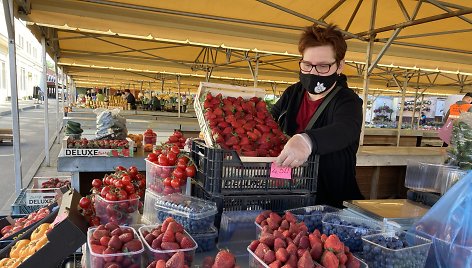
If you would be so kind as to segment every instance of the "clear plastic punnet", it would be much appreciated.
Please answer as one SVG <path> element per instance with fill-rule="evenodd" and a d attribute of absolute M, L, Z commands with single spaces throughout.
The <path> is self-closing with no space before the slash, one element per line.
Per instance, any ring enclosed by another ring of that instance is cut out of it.
<path fill-rule="evenodd" d="M 427 257 L 432 241 L 411 233 L 400 231 L 402 232 L 390 232 L 365 236 L 362 237 L 363 243 L 363 257 L 370 267 L 382 268 L 393 267 L 402 267 L 423 268 Z"/>
<path fill-rule="evenodd" d="M 465 177 L 460 180 L 445 193 L 441 199 L 418 221 L 414 225 L 410 231 L 433 241 L 425 267 L 472 267 L 472 173 L 469 172 Z"/>
<path fill-rule="evenodd" d="M 185 230 L 191 233 L 202 232 L 208 230 L 213 226 L 217 209 L 216 203 L 198 198 L 175 193 L 164 196 L 159 196 L 155 204 L 157 213 L 157 217 L 160 222 L 162 222 L 168 217 L 173 217 L 178 223 L 182 224 Z"/>
<path fill-rule="evenodd" d="M 418 191 L 440 193 L 444 187 L 447 182 L 447 177 L 450 172 L 459 170 L 459 167 L 455 166 L 422 162 L 408 161 L 406 174 L 405 177 L 405 187 L 411 189 Z"/>
<path fill-rule="evenodd" d="M 154 229 L 161 226 L 159 225 L 147 225 L 139 228 L 139 234 L 146 248 L 148 263 L 155 261 L 161 260 L 168 261 L 175 253 L 179 252 L 183 252 L 185 257 L 185 263 L 188 267 L 192 267 L 192 263 L 194 259 L 196 250 L 198 245 L 194 239 L 184 230 L 184 235 L 189 238 L 190 238 L 194 245 L 194 247 L 190 248 L 170 250 L 162 250 L 152 248 L 152 245 L 149 245 L 144 236 L 144 231 L 150 232 Z"/>
<path fill-rule="evenodd" d="M 130 252 L 126 252 L 111 254 L 99 254 L 95 253 L 91 250 L 92 248 L 91 239 L 93 232 L 98 228 L 89 228 L 87 234 L 88 251 L 90 255 L 90 260 L 91 268 L 98 268 L 107 267 L 106 264 L 109 263 L 116 263 L 120 267 L 140 267 L 142 260 L 142 254 L 144 251 L 144 247 L 141 240 L 137 232 L 133 228 L 129 227 L 122 226 L 119 228 L 124 228 L 133 230 L 134 238 L 141 241 L 141 249 L 137 251 Z"/>

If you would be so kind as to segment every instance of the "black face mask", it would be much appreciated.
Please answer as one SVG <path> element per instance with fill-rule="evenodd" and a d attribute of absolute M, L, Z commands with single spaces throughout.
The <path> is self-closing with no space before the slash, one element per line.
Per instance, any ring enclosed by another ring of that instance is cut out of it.
<path fill-rule="evenodd" d="M 305 88 L 309 93 L 314 94 L 320 94 L 331 88 L 337 81 L 339 77 L 339 74 L 335 72 L 331 75 L 327 76 L 321 76 L 308 73 L 309 74 L 305 74 L 301 72 L 299 73 L 300 81 L 302 84 L 303 88 Z"/>

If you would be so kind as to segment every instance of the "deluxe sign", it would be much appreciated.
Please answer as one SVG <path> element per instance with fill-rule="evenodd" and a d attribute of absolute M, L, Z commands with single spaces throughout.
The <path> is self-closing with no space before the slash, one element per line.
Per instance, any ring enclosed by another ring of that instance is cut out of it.
<path fill-rule="evenodd" d="M 96 157 L 100 156 L 111 157 L 116 157 L 121 156 L 128 157 L 132 157 L 133 151 L 128 149 L 84 149 L 70 148 L 66 148 L 65 151 L 65 156 L 70 157 Z"/>
<path fill-rule="evenodd" d="M 67 156 L 90 156 L 90 157 L 99 155 L 99 149 L 66 149 L 65 154 Z"/>
<path fill-rule="evenodd" d="M 55 193 L 53 192 L 39 192 L 35 193 L 31 192 L 27 192 L 26 195 L 26 205 L 29 206 L 42 206 L 52 203 L 55 198 Z"/>

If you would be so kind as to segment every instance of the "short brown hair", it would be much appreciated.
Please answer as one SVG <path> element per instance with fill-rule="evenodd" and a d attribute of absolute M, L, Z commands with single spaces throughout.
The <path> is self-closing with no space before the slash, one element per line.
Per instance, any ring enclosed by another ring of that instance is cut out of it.
<path fill-rule="evenodd" d="M 346 52 L 347 48 L 347 44 L 344 38 L 342 33 L 338 30 L 336 25 L 330 24 L 326 27 L 322 27 L 316 24 L 312 24 L 314 25 L 306 27 L 301 36 L 298 46 L 298 50 L 302 55 L 306 48 L 310 47 L 314 47 L 327 45 L 331 45 L 335 53 L 335 58 L 338 63 L 344 59 Z"/>

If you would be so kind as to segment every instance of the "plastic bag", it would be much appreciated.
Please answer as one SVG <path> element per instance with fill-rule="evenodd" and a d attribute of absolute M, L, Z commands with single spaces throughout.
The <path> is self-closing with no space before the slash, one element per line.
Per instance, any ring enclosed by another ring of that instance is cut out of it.
<path fill-rule="evenodd" d="M 459 166 L 461 169 L 468 170 L 472 169 L 472 113 L 466 112 L 468 113 L 462 113 L 458 119 L 454 121 L 451 139 L 451 143 L 448 149 L 449 157 L 448 164 Z"/>
<path fill-rule="evenodd" d="M 425 267 L 472 267 L 472 172 L 469 172 L 466 176 L 454 185 L 419 221 L 415 223 L 411 232 L 414 232 L 433 241 Z"/>
<path fill-rule="evenodd" d="M 115 139 L 126 139 L 128 132 L 126 126 L 126 118 L 120 115 L 120 109 L 107 110 L 109 109 L 97 109 L 93 112 L 97 114 L 96 125 L 96 137 L 99 138 L 111 134 L 115 134 Z"/>

